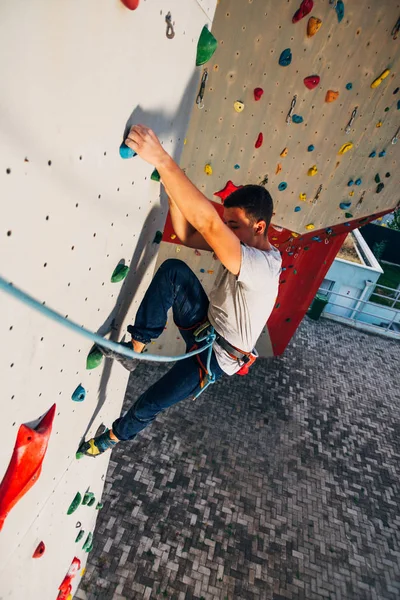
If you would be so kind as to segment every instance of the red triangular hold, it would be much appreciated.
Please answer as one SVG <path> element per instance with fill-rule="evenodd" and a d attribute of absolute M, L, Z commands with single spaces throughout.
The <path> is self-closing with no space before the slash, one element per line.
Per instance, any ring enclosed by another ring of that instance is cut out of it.
<path fill-rule="evenodd" d="M 137 6 L 138 8 L 139 2 L 141 0 L 121 0 L 124 5 L 130 10 L 136 10 Z"/>
<path fill-rule="evenodd" d="M 227 197 L 235 191 L 243 187 L 242 185 L 238 186 L 237 186 L 230 180 L 228 180 L 224 188 L 217 192 L 214 192 L 214 195 L 220 197 L 222 201 L 223 203 Z"/>
<path fill-rule="evenodd" d="M 303 0 L 301 3 L 299 8 L 295 13 L 292 19 L 292 22 L 295 23 L 299 21 L 312 11 L 312 9 L 314 4 L 313 0 Z"/>
<path fill-rule="evenodd" d="M 32 556 L 34 558 L 39 558 L 44 555 L 45 549 L 45 545 L 43 541 L 41 541 L 38 545 L 34 552 Z"/>
<path fill-rule="evenodd" d="M 262 146 L 263 142 L 263 136 L 262 132 L 260 132 L 255 143 L 255 148 L 260 148 Z"/>
<path fill-rule="evenodd" d="M 312 75 L 304 78 L 304 83 L 307 88 L 311 90 L 317 87 L 320 82 L 320 77 L 317 75 Z"/>
<path fill-rule="evenodd" d="M 255 101 L 259 101 L 261 98 L 264 92 L 262 88 L 258 87 L 254 89 L 254 97 Z"/>

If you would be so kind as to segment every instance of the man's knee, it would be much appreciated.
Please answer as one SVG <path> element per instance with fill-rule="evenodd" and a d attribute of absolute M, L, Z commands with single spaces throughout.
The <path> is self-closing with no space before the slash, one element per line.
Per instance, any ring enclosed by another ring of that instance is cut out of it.
<path fill-rule="evenodd" d="M 174 258 L 170 258 L 165 260 L 160 267 L 163 271 L 174 272 L 187 273 L 191 271 L 190 267 L 186 263 L 179 259 Z"/>

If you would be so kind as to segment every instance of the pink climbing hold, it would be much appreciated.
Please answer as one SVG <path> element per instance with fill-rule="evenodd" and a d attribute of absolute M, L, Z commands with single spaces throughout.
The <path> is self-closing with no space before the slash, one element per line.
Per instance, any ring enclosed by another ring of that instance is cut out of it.
<path fill-rule="evenodd" d="M 314 4 L 313 0 L 303 0 L 301 3 L 299 8 L 295 13 L 292 19 L 292 23 L 296 23 L 305 17 L 306 15 L 310 13 L 312 9 Z"/>
<path fill-rule="evenodd" d="M 262 132 L 260 132 L 255 143 L 255 148 L 260 148 L 262 146 L 263 142 L 263 136 Z"/>
<path fill-rule="evenodd" d="M 259 101 L 261 98 L 264 92 L 264 91 L 262 88 L 258 87 L 254 89 L 254 97 L 255 101 Z"/>
<path fill-rule="evenodd" d="M 304 83 L 307 88 L 311 90 L 314 89 L 319 85 L 320 81 L 320 77 L 317 75 L 312 75 L 304 78 Z"/>
<path fill-rule="evenodd" d="M 139 0 L 121 0 L 124 5 L 130 10 L 136 10 L 139 4 Z"/>

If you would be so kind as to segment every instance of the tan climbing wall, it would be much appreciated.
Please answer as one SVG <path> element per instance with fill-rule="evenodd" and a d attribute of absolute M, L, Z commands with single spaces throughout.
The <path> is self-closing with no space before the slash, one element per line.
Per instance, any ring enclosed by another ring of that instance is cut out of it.
<path fill-rule="evenodd" d="M 393 145 L 391 141 L 400 123 L 400 111 L 396 109 L 400 94 L 393 93 L 400 84 L 399 69 L 400 43 L 390 35 L 399 13 L 399 3 L 392 0 L 373 2 L 362 0 L 345 1 L 345 16 L 340 24 L 335 11 L 328 1 L 316 0 L 310 14 L 294 25 L 291 18 L 301 2 L 295 1 L 277 3 L 272 0 L 255 0 L 251 1 L 221 0 L 216 11 L 212 31 L 218 41 L 218 49 L 206 66 L 209 76 L 204 96 L 204 109 L 194 106 L 181 164 L 189 176 L 209 198 L 230 179 L 236 184 L 259 183 L 268 175 L 268 187 L 275 201 L 275 223 L 298 232 L 304 231 L 307 224 L 313 223 L 316 229 L 346 221 L 345 212 L 338 207 L 341 202 L 353 202 L 348 211 L 358 217 L 396 206 L 398 199 L 398 166 L 400 143 Z M 322 20 L 322 26 L 315 36 L 307 38 L 307 21 L 311 15 Z M 303 117 L 303 124 L 285 123 L 294 94 L 298 99 L 293 113 Z M 284 68 L 278 64 L 280 53 L 288 47 L 292 50 L 292 63 Z M 315 90 L 308 90 L 302 81 L 309 75 L 318 75 L 321 81 Z M 388 67 L 392 71 L 379 87 L 371 89 L 370 85 Z M 339 98 L 330 104 L 324 101 L 328 90 L 339 91 Z M 356 105 L 359 109 L 349 135 L 344 132 Z M 379 195 L 375 193 L 377 185 L 373 179 L 378 172 L 385 187 Z M 354 144 L 354 148 L 340 157 L 337 152 L 347 141 Z M 258 86 L 265 91 L 260 101 L 254 101 L 253 91 Z M 262 147 L 255 149 L 255 142 L 260 131 L 264 139 Z M 239 113 L 234 110 L 235 101 L 244 102 L 244 110 Z M 361 185 L 348 188 L 347 182 L 361 178 Z M 311 177 L 306 174 L 315 164 L 319 173 Z M 212 175 L 205 175 L 205 164 L 212 165 Z M 312 203 L 320 184 L 322 188 L 318 201 Z M 281 182 L 288 183 L 285 192 L 277 189 Z M 281 159 L 280 154 L 284 148 L 288 149 L 287 157 Z M 308 196 L 305 202 L 298 198 L 303 192 Z M 316 146 L 313 152 L 306 151 L 309 145 Z M 374 149 L 376 158 L 367 158 Z M 386 157 L 377 157 L 383 149 Z M 276 175 L 278 163 L 283 169 Z M 348 83 L 352 84 L 352 90 L 345 89 Z M 362 205 L 357 205 L 363 194 Z"/>
<path fill-rule="evenodd" d="M 7 0 L 0 7 L 0 75 L 2 86 L 0 101 L 0 209 L 2 228 L 0 238 L 0 275 L 72 321 L 102 335 L 119 334 L 132 319 L 152 276 L 159 246 L 153 242 L 156 231 L 163 228 L 167 211 L 166 202 L 160 200 L 159 185 L 149 179 L 153 167 L 139 159 L 123 160 L 118 151 L 129 116 L 155 129 L 169 152 L 179 159 L 196 85 L 196 45 L 203 26 L 211 23 L 215 2 L 171 0 L 166 8 L 164 0 L 141 1 L 136 11 L 128 11 L 119 0 L 87 0 L 83 2 Z M 105 361 L 98 369 L 86 371 L 86 357 L 92 343 L 0 291 L 1 327 L 2 438 L 0 453 L 0 481 L 7 470 L 20 424 L 34 423 L 56 403 L 54 423 L 40 477 L 11 510 L 0 533 L 0 598 L 53 600 L 75 555 L 84 567 L 87 555 L 82 545 L 94 528 L 97 514 L 95 507 L 81 506 L 71 516 L 66 512 L 77 491 L 83 495 L 89 488 L 100 501 L 109 458 L 75 460 L 75 453 L 83 436 L 91 437 L 101 423 L 108 425 L 119 415 L 129 374 L 120 365 Z M 121 259 L 131 268 L 125 282 L 111 283 L 111 274 Z M 175 38 L 166 39 L 165 9 L 170 10 L 175 28 Z M 80 383 L 87 391 L 84 402 L 73 402 L 71 395 Z M 40 540 L 45 544 L 45 553 L 38 560 L 31 557 Z M 74 543 L 79 530 L 86 531 L 82 541 Z M 73 594 L 80 580 L 81 568 L 72 585 Z M 35 460 L 34 454 L 28 445 L 28 458 Z"/>

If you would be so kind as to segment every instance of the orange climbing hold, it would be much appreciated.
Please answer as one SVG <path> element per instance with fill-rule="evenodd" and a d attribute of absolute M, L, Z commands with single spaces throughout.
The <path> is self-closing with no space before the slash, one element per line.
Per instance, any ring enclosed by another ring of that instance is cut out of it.
<path fill-rule="evenodd" d="M 320 28 L 322 24 L 322 20 L 318 18 L 312 16 L 311 18 L 310 16 L 307 26 L 307 35 L 308 37 L 312 37 L 317 33 Z"/>
<path fill-rule="evenodd" d="M 312 9 L 314 4 L 313 0 L 303 0 L 301 3 L 299 8 L 295 13 L 292 19 L 292 22 L 295 23 L 299 21 L 305 17 L 306 15 L 310 13 Z"/>
<path fill-rule="evenodd" d="M 279 174 L 280 173 L 282 169 L 282 165 L 279 163 L 278 162 L 276 170 L 276 174 Z"/>
<path fill-rule="evenodd" d="M 69 568 L 67 573 L 59 587 L 59 593 L 56 600 L 67 600 L 70 595 L 72 591 L 72 581 L 79 570 L 81 566 L 81 562 L 79 558 L 75 557 L 74 558 Z"/>
<path fill-rule="evenodd" d="M 284 158 L 288 155 L 288 149 L 289 148 L 285 147 L 280 154 L 281 157 Z"/>
<path fill-rule="evenodd" d="M 263 140 L 263 135 L 261 131 L 258 136 L 255 144 L 255 148 L 260 148 L 262 146 Z"/>
<path fill-rule="evenodd" d="M 130 10 L 136 10 L 139 4 L 139 0 L 121 0 L 124 5 Z"/>
<path fill-rule="evenodd" d="M 10 511 L 15 505 L 37 481 L 41 473 L 42 463 L 46 453 L 55 413 L 56 405 L 54 404 L 34 429 L 22 424 L 19 428 L 12 456 L 7 470 L 0 485 L 0 529 L 1 531 L 5 519 Z"/>
<path fill-rule="evenodd" d="M 219 197 L 222 201 L 222 202 L 231 194 L 235 191 L 243 187 L 244 186 L 237 186 L 230 180 L 229 179 L 224 187 L 224 188 L 217 192 L 214 192 L 214 195 Z"/>
<path fill-rule="evenodd" d="M 326 94 L 325 101 L 325 102 L 330 103 L 334 101 L 339 97 L 339 93 L 338 91 L 328 90 Z"/>

